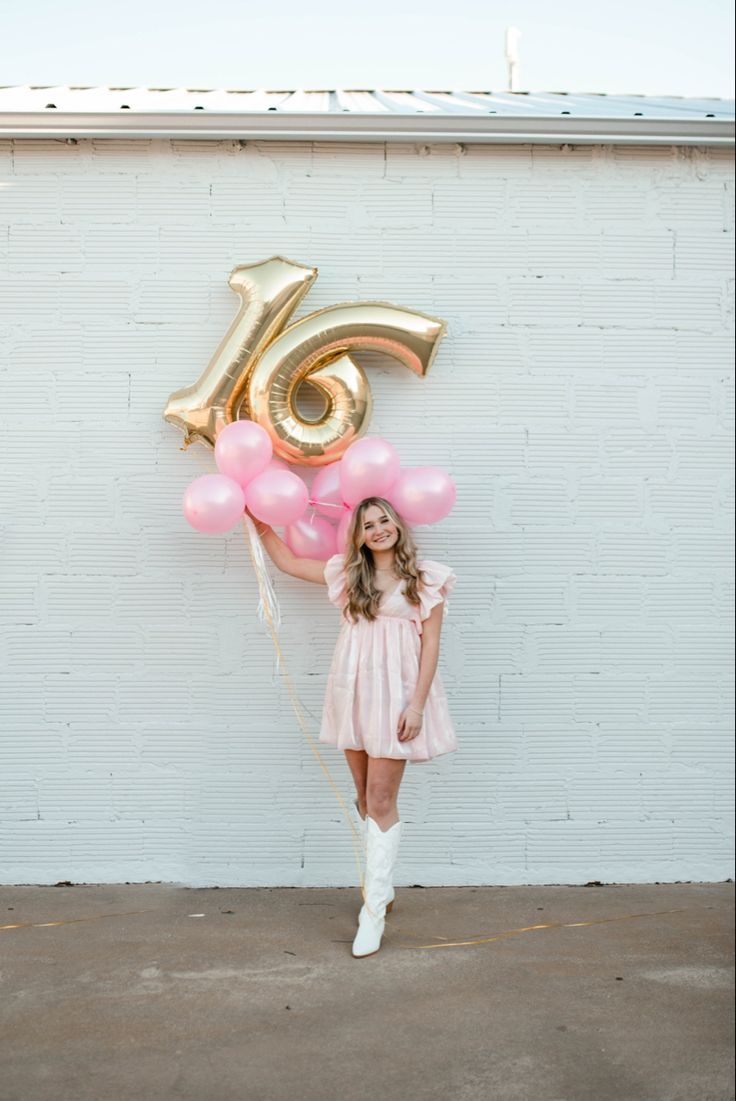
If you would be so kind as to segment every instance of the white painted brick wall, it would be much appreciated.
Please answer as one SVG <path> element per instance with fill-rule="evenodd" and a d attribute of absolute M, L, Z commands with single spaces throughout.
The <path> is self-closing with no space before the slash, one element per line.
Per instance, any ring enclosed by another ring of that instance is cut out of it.
<path fill-rule="evenodd" d="M 397 876 L 399 884 L 569 883 L 716 880 L 732 875 L 733 333 L 733 165 L 728 151 L 668 148 L 435 146 L 287 142 L 25 141 L 0 144 L 0 333 L 2 337 L 1 632 L 0 880 L 12 883 L 171 881 L 189 884 L 289 885 L 354 884 L 356 873 L 350 833 L 275 670 L 271 643 L 256 619 L 256 587 L 241 537 L 208 538 L 189 530 L 179 510 L 183 488 L 214 463 L 203 449 L 180 450 L 181 437 L 160 418 L 168 393 L 197 379 L 236 309 L 226 278 L 232 266 L 280 253 L 321 270 L 301 313 L 349 299 L 387 299 L 448 318 L 449 333 L 426 381 L 375 357 L 366 357 L 376 403 L 371 430 L 396 442 L 407 465 L 434 462 L 455 472 L 460 498 L 450 519 L 419 534 L 423 554 L 452 563 L 460 577 L 443 637 L 442 666 L 462 750 L 450 758 L 407 768 L 399 802 L 406 829 Z M 323 590 L 277 575 L 285 651 L 302 697 L 317 718 L 338 622 Z M 347 798 L 352 784 L 341 753 L 318 747 Z"/>

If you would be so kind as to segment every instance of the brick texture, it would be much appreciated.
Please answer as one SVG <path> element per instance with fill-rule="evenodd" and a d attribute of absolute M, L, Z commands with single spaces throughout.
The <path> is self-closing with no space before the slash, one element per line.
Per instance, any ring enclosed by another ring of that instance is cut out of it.
<path fill-rule="evenodd" d="M 443 633 L 441 663 L 461 752 L 406 771 L 399 800 L 406 831 L 396 882 L 441 885 L 719 880 L 733 874 L 732 672 L 733 547 L 733 165 L 727 150 L 387 145 L 374 143 L 101 141 L 0 143 L 0 370 L 2 431 L 0 657 L 0 880 L 7 883 L 167 881 L 193 885 L 343 885 L 357 882 L 351 835 L 317 758 L 295 722 L 269 639 L 256 618 L 257 592 L 242 536 L 206 537 L 190 530 L 180 511 L 181 494 L 192 478 L 215 469 L 211 453 L 191 447 L 160 417 L 169 393 L 197 379 L 237 307 L 226 280 L 231 267 L 280 253 L 321 271 L 297 316 L 340 301 L 379 298 L 443 316 L 450 326 L 432 370 L 424 381 L 376 355 L 365 358 L 375 400 L 371 432 L 394 441 L 406 465 L 435 463 L 453 470 L 460 496 L 449 519 L 418 534 L 422 554 L 451 563 L 460 577 Z M 277 574 L 286 659 L 316 728 L 338 617 L 320 589 Z M 342 755 L 323 745 L 319 753 L 348 801 L 352 781 Z"/>

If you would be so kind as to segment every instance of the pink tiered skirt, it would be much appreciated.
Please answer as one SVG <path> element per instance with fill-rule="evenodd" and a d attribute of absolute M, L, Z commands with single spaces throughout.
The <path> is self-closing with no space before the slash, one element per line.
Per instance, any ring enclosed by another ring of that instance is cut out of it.
<path fill-rule="evenodd" d="M 446 693 L 437 669 L 425 703 L 422 729 L 415 739 L 399 741 L 398 724 L 403 711 L 410 703 L 418 680 L 421 639 L 414 619 L 381 614 L 373 622 L 362 618 L 357 623 L 343 622 L 337 642 L 327 682 L 319 740 L 341 749 L 363 750 L 370 756 L 406 760 L 418 764 L 455 751 L 458 747 L 450 715 Z"/>

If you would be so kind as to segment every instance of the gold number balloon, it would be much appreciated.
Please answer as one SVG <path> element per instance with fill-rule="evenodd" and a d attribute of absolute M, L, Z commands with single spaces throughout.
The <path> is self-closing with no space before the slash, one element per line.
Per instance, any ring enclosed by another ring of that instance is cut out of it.
<path fill-rule="evenodd" d="M 317 277 L 317 270 L 277 256 L 256 264 L 235 267 L 228 282 L 241 299 L 241 308 L 198 382 L 171 395 L 163 417 L 185 432 L 185 445 L 199 441 L 212 448 L 220 428 L 244 415 L 259 423 L 270 435 L 275 455 L 291 463 L 318 466 L 336 462 L 351 443 L 367 429 L 372 409 L 371 389 L 363 371 L 349 353 L 357 349 L 381 350 L 422 377 L 428 372 L 445 331 L 445 321 L 419 312 L 381 302 L 344 303 L 316 311 L 285 328 L 286 322 Z M 324 398 L 325 409 L 318 421 L 303 419 L 296 406 L 296 391 L 306 381 Z"/>

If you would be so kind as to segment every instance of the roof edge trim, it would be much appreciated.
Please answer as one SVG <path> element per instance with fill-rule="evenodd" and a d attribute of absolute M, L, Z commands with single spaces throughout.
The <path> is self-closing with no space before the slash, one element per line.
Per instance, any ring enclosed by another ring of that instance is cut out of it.
<path fill-rule="evenodd" d="M 297 140 L 406 141 L 505 143 L 618 143 L 690 145 L 734 145 L 736 134 L 733 120 L 616 118 L 494 116 L 351 114 L 268 114 L 221 112 L 122 112 L 118 115 L 105 112 L 0 111 L 0 138 L 24 139 L 113 138 Z"/>

